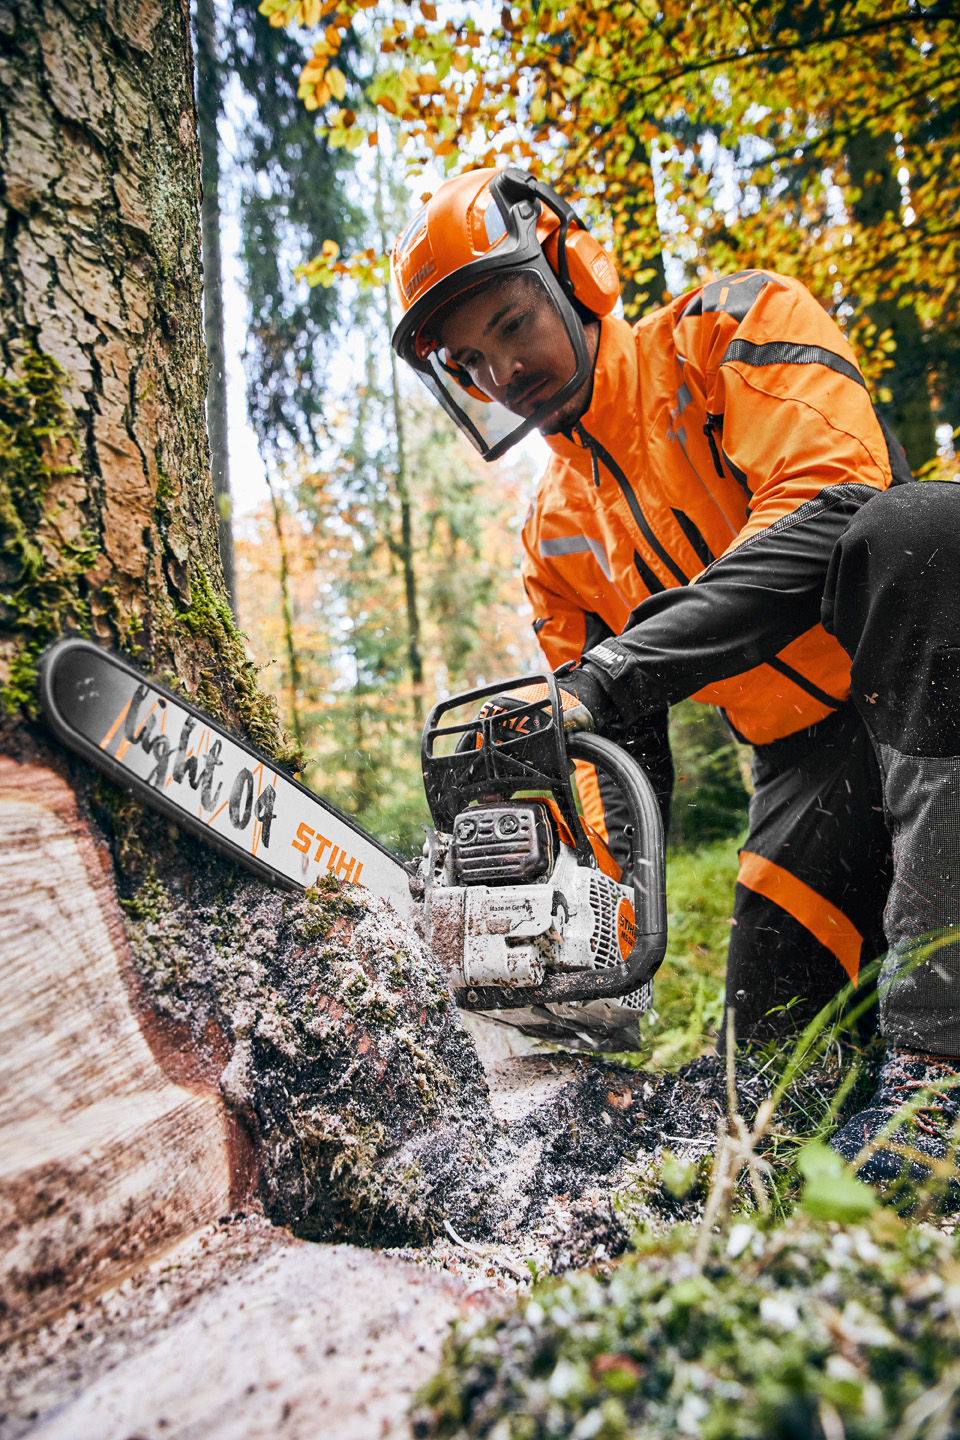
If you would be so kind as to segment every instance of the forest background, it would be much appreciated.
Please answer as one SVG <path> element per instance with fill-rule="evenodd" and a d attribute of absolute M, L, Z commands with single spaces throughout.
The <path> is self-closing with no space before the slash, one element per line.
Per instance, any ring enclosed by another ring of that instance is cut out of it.
<path fill-rule="evenodd" d="M 757 266 L 798 275 L 849 334 L 880 407 L 919 476 L 955 478 L 954 428 L 960 421 L 960 337 L 957 304 L 960 162 L 955 9 L 886 0 L 677 6 L 639 3 L 442 4 L 360 0 L 236 0 L 230 10 L 197 0 L 198 66 L 204 177 L 207 345 L 213 362 L 207 413 L 221 510 L 221 542 L 241 627 L 305 759 L 304 779 L 400 853 L 416 852 L 427 815 L 419 775 L 419 732 L 434 698 L 541 664 L 519 580 L 519 531 L 543 461 L 534 446 L 486 466 L 394 359 L 388 342 L 396 316 L 385 255 L 404 221 L 444 176 L 481 163 L 532 166 L 576 202 L 616 257 L 629 319 L 718 274 Z M 686 995 L 695 974 L 708 977 L 700 1002 L 715 1011 L 738 834 L 746 821 L 748 764 L 712 711 L 685 701 L 671 716 L 677 783 L 671 830 L 672 976 Z M 248 418 L 262 459 L 269 499 L 231 520 L 219 242 L 222 208 L 236 216 L 240 281 L 247 311 L 244 369 Z M 217 120 L 226 113 L 230 144 L 217 143 Z"/>

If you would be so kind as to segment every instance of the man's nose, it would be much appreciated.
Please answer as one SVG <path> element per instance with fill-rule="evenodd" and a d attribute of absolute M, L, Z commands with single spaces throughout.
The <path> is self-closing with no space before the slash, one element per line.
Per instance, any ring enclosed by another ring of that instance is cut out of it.
<path fill-rule="evenodd" d="M 505 348 L 490 357 L 490 377 L 497 389 L 505 389 L 516 376 L 522 372 L 523 366 L 522 358 L 511 349 Z"/>

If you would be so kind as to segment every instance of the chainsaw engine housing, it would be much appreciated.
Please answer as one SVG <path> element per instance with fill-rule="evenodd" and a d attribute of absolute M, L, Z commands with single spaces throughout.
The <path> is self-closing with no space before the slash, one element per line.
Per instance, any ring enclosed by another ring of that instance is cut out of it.
<path fill-rule="evenodd" d="M 633 1049 L 638 1042 L 637 1017 L 652 1004 L 652 975 L 662 959 L 666 941 L 662 829 L 657 801 L 642 769 L 612 743 L 594 735 L 566 737 L 556 717 L 562 714 L 553 674 L 499 684 L 440 702 L 427 721 L 422 749 L 425 787 L 437 829 L 428 831 L 416 889 L 422 894 L 425 937 L 445 970 L 458 1004 L 540 1037 L 583 1048 L 615 1050 Z M 569 781 L 573 758 L 586 758 L 609 773 L 622 788 L 630 813 L 633 851 L 630 880 L 625 884 L 604 845 L 581 823 Z M 467 723 L 440 724 L 446 711 L 513 688 L 545 697 L 511 712 L 510 726 L 498 725 L 494 706 Z"/>

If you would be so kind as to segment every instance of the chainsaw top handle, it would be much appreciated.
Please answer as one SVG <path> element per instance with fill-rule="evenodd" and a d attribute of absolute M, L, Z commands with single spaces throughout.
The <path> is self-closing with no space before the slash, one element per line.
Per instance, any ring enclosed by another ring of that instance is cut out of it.
<path fill-rule="evenodd" d="M 583 732 L 564 733 L 558 684 L 551 671 L 484 686 L 440 701 L 430 712 L 422 736 L 422 766 L 426 794 L 436 828 L 449 833 L 458 814 L 474 799 L 508 800 L 520 790 L 550 790 L 576 843 L 578 862 L 593 868 L 597 863 L 577 812 L 570 780 L 571 761 L 578 759 L 595 765 L 615 782 L 626 800 L 633 827 L 633 880 L 637 943 L 619 977 L 610 972 L 594 977 L 593 986 L 606 993 L 620 993 L 644 981 L 659 965 L 666 946 L 666 919 L 664 841 L 660 808 L 647 775 L 631 756 L 606 738 Z M 507 723 L 496 715 L 443 724 L 450 711 L 481 704 L 490 697 L 543 686 L 545 696 L 510 709 Z M 442 746 L 454 746 L 472 735 L 480 741 L 442 754 Z M 569 986 L 575 977 L 557 977 L 554 985 Z M 525 716 L 538 720 L 539 729 L 525 728 Z"/>
<path fill-rule="evenodd" d="M 430 712 L 423 731 L 421 753 L 424 788 L 437 831 L 450 832 L 456 816 L 474 799 L 507 800 L 520 791 L 548 790 L 552 794 L 576 843 L 578 862 L 592 867 L 596 862 L 577 813 L 570 780 L 568 753 L 562 726 L 562 707 L 557 680 L 551 671 L 489 684 L 442 700 Z M 450 712 L 468 706 L 480 708 L 490 698 L 542 686 L 543 696 L 510 708 L 508 719 L 495 713 L 458 722 L 443 721 Z"/>

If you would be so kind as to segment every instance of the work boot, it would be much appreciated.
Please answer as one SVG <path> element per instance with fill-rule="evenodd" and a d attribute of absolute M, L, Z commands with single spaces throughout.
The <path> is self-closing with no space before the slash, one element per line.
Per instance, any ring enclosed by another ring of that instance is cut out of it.
<path fill-rule="evenodd" d="M 831 1148 L 849 1162 L 853 1162 L 867 1143 L 876 1139 L 889 1125 L 891 1119 L 922 1091 L 934 1084 L 953 1079 L 960 1086 L 960 1059 L 896 1049 L 889 1049 L 880 1073 L 879 1086 L 871 1105 L 854 1116 L 830 1141 Z M 893 1130 L 879 1148 L 871 1153 L 857 1172 L 860 1178 L 870 1183 L 890 1182 L 906 1177 L 915 1183 L 928 1179 L 932 1171 L 920 1157 L 941 1160 L 946 1156 L 950 1129 L 960 1119 L 960 1087 L 931 1095 L 910 1121 Z M 949 1184 L 951 1200 L 960 1206 L 959 1176 Z M 886 1146 L 902 1147 L 913 1152 L 906 1156 Z"/>

